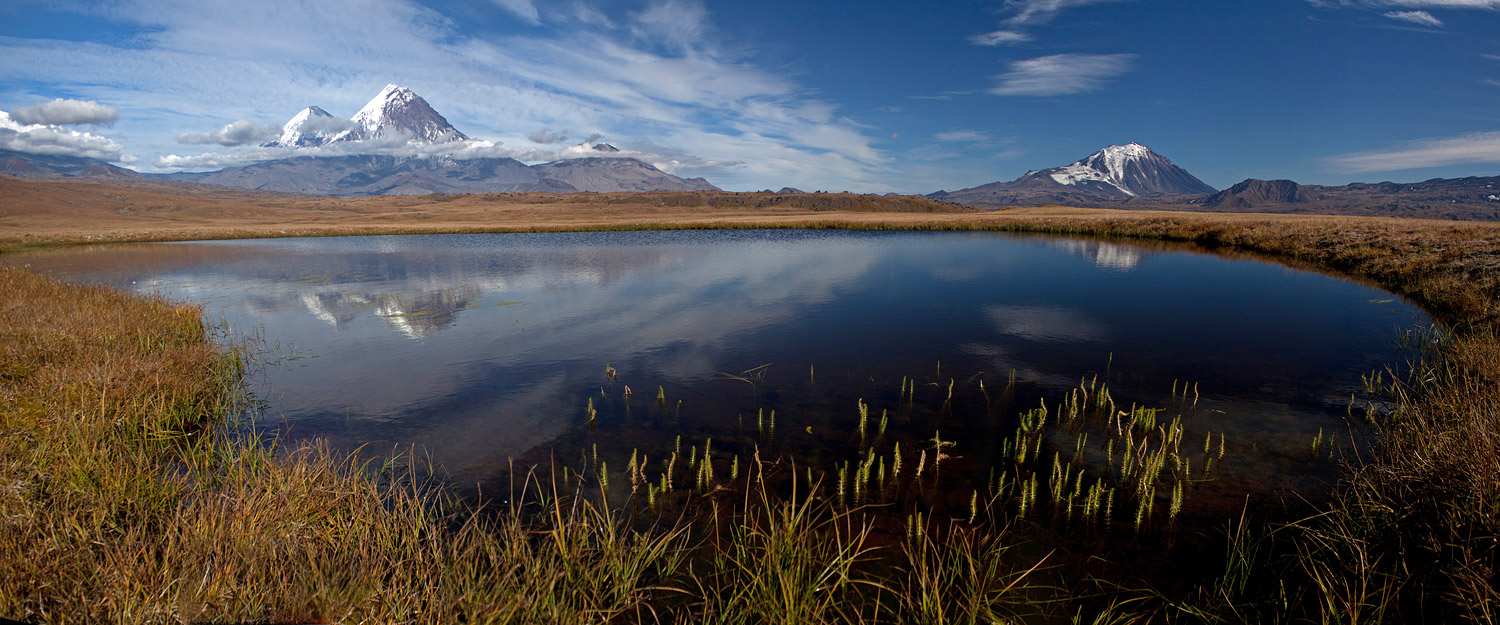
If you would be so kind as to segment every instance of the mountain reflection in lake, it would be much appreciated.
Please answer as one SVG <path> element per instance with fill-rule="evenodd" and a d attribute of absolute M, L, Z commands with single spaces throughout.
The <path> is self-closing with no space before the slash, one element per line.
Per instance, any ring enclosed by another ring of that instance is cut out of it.
<path fill-rule="evenodd" d="M 1017 378 L 1016 404 L 1000 411 L 954 402 L 950 411 L 892 425 L 894 435 L 924 438 L 940 427 L 979 468 L 1018 411 L 1056 400 L 1086 377 L 1107 380 L 1119 400 L 1165 405 L 1174 384 L 1195 382 L 1201 399 L 1190 430 L 1224 432 L 1235 450 L 1223 479 L 1237 490 L 1290 486 L 1327 472 L 1306 451 L 1318 431 L 1347 432 L 1343 416 L 1362 374 L 1398 361 L 1397 332 L 1427 321 L 1416 308 L 1379 290 L 1313 273 L 1168 247 L 985 233 L 867 233 L 828 231 L 688 231 L 678 232 L 392 236 L 123 245 L 34 252 L 0 259 L 65 277 L 202 302 L 209 318 L 224 317 L 240 331 L 261 328 L 280 359 L 254 382 L 272 410 L 263 420 L 292 437 L 325 437 L 345 447 L 416 444 L 444 467 L 456 484 L 473 484 L 505 474 L 510 458 L 573 457 L 594 446 L 622 464 L 632 449 L 669 449 L 676 434 L 695 441 L 713 436 L 716 451 L 761 449 L 837 459 L 859 398 L 880 408 L 894 402 L 904 375 L 971 396 L 981 381 L 994 390 Z M 775 443 L 745 434 L 745 416 L 776 409 L 782 435 Z M 599 428 L 587 429 L 583 412 L 590 396 L 600 405 Z M 763 378 L 748 381 L 725 377 L 768 363 Z M 620 372 L 620 383 L 609 383 L 602 373 L 607 362 Z M 634 387 L 634 404 L 622 401 L 623 385 Z M 669 400 L 665 409 L 654 401 L 659 385 Z"/>

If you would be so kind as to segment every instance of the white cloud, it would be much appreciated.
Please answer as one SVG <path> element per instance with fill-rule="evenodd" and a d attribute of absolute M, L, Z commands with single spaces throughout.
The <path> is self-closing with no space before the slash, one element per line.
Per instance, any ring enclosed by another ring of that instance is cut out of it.
<path fill-rule="evenodd" d="M 755 57 L 720 42 L 701 3 L 681 1 L 655 2 L 636 14 L 612 5 L 539 5 L 547 21 L 559 20 L 559 29 L 525 35 L 471 35 L 444 16 L 411 0 L 325 0 L 317 3 L 287 2 L 249 13 L 230 5 L 182 0 L 126 0 L 97 10 L 103 18 L 126 22 L 146 34 L 126 44 L 0 37 L 0 82 L 55 84 L 62 76 L 80 96 L 112 104 L 126 113 L 132 152 L 145 153 L 152 168 L 191 157 L 176 140 L 183 131 L 244 120 L 267 125 L 314 103 L 341 117 L 350 115 L 390 81 L 412 87 L 465 134 L 515 146 L 529 145 L 527 135 L 539 128 L 587 128 L 626 144 L 651 142 L 709 163 L 753 162 L 757 155 L 775 154 L 774 166 L 725 170 L 744 179 L 741 188 L 777 187 L 782 179 L 815 180 L 818 188 L 860 188 L 861 182 L 887 179 L 887 159 L 860 124 L 841 115 L 837 105 L 819 97 L 782 68 L 761 68 Z"/>
<path fill-rule="evenodd" d="M 509 158 L 532 164 L 578 158 L 633 158 L 649 163 L 665 172 L 677 175 L 697 176 L 706 173 L 724 173 L 744 166 L 742 161 L 709 160 L 673 148 L 647 143 L 628 147 L 607 153 L 593 149 L 594 143 L 603 137 L 595 133 L 582 143 L 548 148 L 515 148 L 496 141 L 477 140 L 432 144 L 413 144 L 400 137 L 390 137 L 372 140 L 333 143 L 321 146 L 297 148 L 256 146 L 232 152 L 188 155 L 168 154 L 155 159 L 154 166 L 167 170 L 207 170 L 246 165 L 255 162 L 299 156 L 330 157 L 357 155 L 375 155 L 405 158 L 437 157 L 458 159 Z"/>
<path fill-rule="evenodd" d="M 980 142 L 987 141 L 991 138 L 985 133 L 980 131 L 966 129 L 936 133 L 933 137 L 939 141 L 950 142 Z"/>
<path fill-rule="evenodd" d="M 1031 40 L 1031 36 L 1022 32 L 1010 30 L 999 30 L 991 32 L 973 35 L 969 37 L 970 42 L 976 45 L 985 46 L 989 46 L 1010 45 Z"/>
<path fill-rule="evenodd" d="M 1435 28 L 1443 27 L 1444 23 L 1427 11 L 1391 11 L 1384 13 L 1385 17 L 1418 25 Z"/>
<path fill-rule="evenodd" d="M 197 134 L 183 133 L 178 136 L 177 141 L 182 144 L 199 145 L 207 145 L 214 144 L 228 147 L 259 143 L 273 140 L 280 135 L 281 130 L 280 126 L 262 125 L 244 120 L 239 120 L 226 125 L 218 131 Z"/>
<path fill-rule="evenodd" d="M 1007 0 L 1007 8 L 1014 13 L 1007 21 L 1013 24 L 1022 24 L 1048 21 L 1056 14 L 1064 10 L 1075 7 L 1108 2 L 1116 2 L 1122 0 Z"/>
<path fill-rule="evenodd" d="M 49 102 L 17 108 L 9 112 L 11 117 L 18 123 L 32 125 L 75 125 L 79 124 L 100 125 L 112 125 L 117 121 L 119 116 L 116 109 L 93 101 L 73 100 L 58 98 Z"/>
<path fill-rule="evenodd" d="M 541 20 L 537 9 L 532 0 L 492 0 L 496 5 L 532 24 L 539 24 Z"/>
<path fill-rule="evenodd" d="M 689 49 L 700 44 L 708 30 L 708 13 L 701 0 L 655 0 L 644 10 L 635 16 L 636 22 L 632 27 L 637 36 L 647 41 L 681 49 Z"/>
<path fill-rule="evenodd" d="M 1007 96 L 1054 96 L 1095 91 L 1107 81 L 1129 71 L 1136 55 L 1131 54 L 1116 54 L 1102 55 L 1069 53 L 1041 57 L 1013 62 L 1009 71 L 996 77 L 1000 84 L 988 91 L 993 94 Z"/>
<path fill-rule="evenodd" d="M 1393 8 L 1433 9 L 1476 10 L 1500 10 L 1500 0 L 1306 0 L 1311 5 L 1324 8 L 1345 7 L 1356 7 L 1376 9 Z"/>
<path fill-rule="evenodd" d="M 1471 9 L 1500 10 L 1500 0 L 1366 0 L 1363 4 L 1374 6 L 1380 6 L 1418 8 L 1458 9 Z"/>
<path fill-rule="evenodd" d="M 0 111 L 0 149 L 44 155 L 85 157 L 108 161 L 121 161 L 123 147 L 111 139 L 94 134 L 61 127 L 57 125 L 25 124 L 16 121 L 6 112 Z"/>
<path fill-rule="evenodd" d="M 1359 172 L 1393 171 L 1464 164 L 1483 164 L 1500 163 L 1500 132 L 1479 132 L 1455 137 L 1425 139 L 1409 142 L 1389 150 L 1351 154 L 1330 158 L 1329 162 L 1342 171 L 1354 173 Z"/>
<path fill-rule="evenodd" d="M 984 311 L 998 333 L 1030 341 L 1051 343 L 1070 342 L 1099 342 L 1108 339 L 1108 331 L 1106 326 L 1081 311 L 1058 307 L 1024 306 L 987 306 Z"/>

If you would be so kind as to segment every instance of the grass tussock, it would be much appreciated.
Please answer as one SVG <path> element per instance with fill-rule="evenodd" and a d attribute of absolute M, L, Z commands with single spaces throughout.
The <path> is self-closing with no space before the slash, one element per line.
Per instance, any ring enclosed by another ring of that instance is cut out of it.
<path fill-rule="evenodd" d="M 64 285 L 24 272 L 1 269 L 0 429 L 0 616 L 54 623 L 283 622 L 586 622 L 629 612 L 651 594 L 647 581 L 669 571 L 680 556 L 679 532 L 631 533 L 590 505 L 563 507 L 533 523 L 452 514 L 441 497 L 406 478 L 414 472 L 388 467 L 386 479 L 317 443 L 290 449 L 230 434 L 223 419 L 235 410 L 239 355 L 214 344 L 200 320 L 200 310 L 93 287 Z"/>
<path fill-rule="evenodd" d="M 24 271 L 0 270 L 4 370 L 0 374 L 0 563 L 0 616 L 47 623 L 302 622 L 449 623 L 720 622 L 818 623 L 917 618 L 931 622 L 975 622 L 1023 589 L 993 538 L 935 543 L 924 537 L 904 548 L 872 545 L 873 518 L 840 510 L 813 496 L 780 500 L 767 494 L 758 464 L 748 464 L 739 507 L 704 498 L 675 524 L 646 523 L 600 503 L 599 493 L 562 481 L 525 478 L 519 502 L 495 514 L 475 514 L 423 485 L 406 457 L 374 468 L 316 442 L 289 448 L 238 432 L 226 419 L 237 412 L 240 354 L 216 344 L 201 322 L 198 309 L 98 288 L 61 284 Z M 950 581 L 972 571 L 995 573 L 994 581 L 951 588 Z"/>

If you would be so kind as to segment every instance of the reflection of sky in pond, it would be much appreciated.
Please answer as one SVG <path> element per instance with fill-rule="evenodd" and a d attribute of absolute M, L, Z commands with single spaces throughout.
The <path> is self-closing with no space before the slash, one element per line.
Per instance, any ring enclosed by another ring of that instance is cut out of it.
<path fill-rule="evenodd" d="M 1198 381 L 1205 403 L 1226 415 L 1211 427 L 1264 449 L 1301 449 L 1319 428 L 1342 428 L 1343 406 L 1364 372 L 1396 361 L 1395 333 L 1425 318 L 1405 302 L 1359 284 L 1258 262 L 1096 241 L 973 233 L 856 233 L 829 231 L 715 231 L 362 237 L 113 246 L 32 253 L 3 259 L 81 280 L 107 282 L 205 303 L 210 318 L 222 316 L 241 329 L 263 327 L 266 341 L 288 357 L 268 369 L 258 387 L 291 436 L 325 436 L 344 446 L 419 443 L 461 481 L 474 482 L 504 470 L 507 458 L 561 441 L 581 445 L 583 405 L 590 396 L 600 398 L 604 363 L 615 365 L 645 405 L 660 385 L 687 406 L 681 427 L 717 437 L 734 415 L 781 403 L 789 427 L 824 423 L 817 406 L 838 410 L 918 372 L 931 376 L 938 360 L 944 376 L 1004 382 L 1011 372 L 1054 398 L 1085 376 L 1107 373 L 1117 395 L 1155 402 L 1175 380 Z M 718 375 L 773 363 L 757 391 Z M 804 398 L 810 365 L 827 401 Z M 649 436 L 623 426 L 609 435 L 620 440 Z"/>

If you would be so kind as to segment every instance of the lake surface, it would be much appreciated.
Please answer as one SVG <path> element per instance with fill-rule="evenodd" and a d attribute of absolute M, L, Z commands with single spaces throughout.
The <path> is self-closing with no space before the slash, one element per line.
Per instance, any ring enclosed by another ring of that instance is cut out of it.
<path fill-rule="evenodd" d="M 512 463 L 572 462 L 593 453 L 622 469 L 636 449 L 657 459 L 711 439 L 716 459 L 780 456 L 826 468 L 861 459 L 857 402 L 871 406 L 870 430 L 884 411 L 891 417 L 885 445 L 901 441 L 912 454 L 940 431 L 957 461 L 944 467 L 967 503 L 970 484 L 986 484 L 1021 411 L 1057 402 L 1080 384 L 1108 384 L 1116 403 L 1175 407 L 1185 418 L 1185 447 L 1222 435 L 1228 449 L 1200 506 L 1316 490 L 1334 476 L 1331 461 L 1312 457 L 1310 442 L 1322 432 L 1348 443 L 1362 435 L 1345 420 L 1362 375 L 1401 361 L 1397 336 L 1430 321 L 1415 307 L 1376 288 L 1311 272 L 1172 246 L 988 233 L 872 233 L 832 231 L 749 231 L 387 236 L 116 245 L 41 251 L 0 258 L 57 276 L 200 302 L 211 319 L 226 319 L 238 332 L 259 332 L 273 354 L 253 388 L 270 406 L 260 421 L 292 438 L 323 437 L 344 448 L 418 445 L 461 490 L 505 478 Z M 1049 439 L 1047 449 L 1073 446 Z"/>

